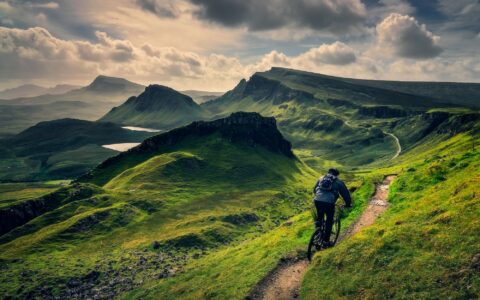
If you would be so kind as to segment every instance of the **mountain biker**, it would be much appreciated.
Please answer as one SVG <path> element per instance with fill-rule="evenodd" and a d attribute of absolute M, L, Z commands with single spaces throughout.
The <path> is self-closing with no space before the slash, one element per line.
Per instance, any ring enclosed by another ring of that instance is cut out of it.
<path fill-rule="evenodd" d="M 331 168 L 326 175 L 320 178 L 316 183 L 313 192 L 315 195 L 314 202 L 317 212 L 317 216 L 316 225 L 319 226 L 324 219 L 324 215 L 326 215 L 325 233 L 324 240 L 324 247 L 329 247 L 333 246 L 330 240 L 334 218 L 335 208 L 335 204 L 340 195 L 345 202 L 345 207 L 350 208 L 352 204 L 351 196 L 346 186 L 338 177 L 340 173 L 337 168 Z"/>

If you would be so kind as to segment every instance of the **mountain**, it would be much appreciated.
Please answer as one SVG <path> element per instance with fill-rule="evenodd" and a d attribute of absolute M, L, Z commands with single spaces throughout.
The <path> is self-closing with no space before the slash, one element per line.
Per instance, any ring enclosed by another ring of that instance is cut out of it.
<path fill-rule="evenodd" d="M 75 85 L 63 84 L 59 84 L 55 86 L 47 89 L 44 94 L 50 94 L 52 95 L 63 94 L 73 90 L 81 88 L 81 86 Z"/>
<path fill-rule="evenodd" d="M 343 79 L 344 81 L 367 86 L 375 87 L 431 98 L 443 103 L 480 109 L 480 83 L 439 82 L 429 82 L 407 81 L 392 81 L 372 80 L 350 79 Z"/>
<path fill-rule="evenodd" d="M 321 87 L 327 87 L 333 91 L 341 93 L 341 89 L 345 89 L 355 91 L 357 97 L 361 99 L 361 93 L 366 94 L 376 105 L 381 103 L 414 107 L 436 108 L 445 106 L 480 108 L 480 83 L 438 82 L 420 82 L 372 80 L 368 80 L 345 78 L 337 77 L 290 69 L 273 67 L 270 71 L 265 73 L 269 78 L 276 79 L 282 79 L 292 85 L 298 84 L 299 86 L 316 88 Z M 391 99 L 383 99 L 382 95 L 386 91 L 385 96 Z"/>
<path fill-rule="evenodd" d="M 132 131 L 124 129 L 112 123 L 99 123 L 88 121 L 72 119 L 60 119 L 58 120 L 42 122 L 21 132 L 13 137 L 6 138 L 0 150 L 0 161 L 1 175 L 0 180 L 10 180 L 55 179 L 71 178 L 80 175 L 103 160 L 115 154 L 116 151 L 103 148 L 102 145 L 119 143 L 140 142 L 147 137 L 152 135 L 152 133 Z"/>
<path fill-rule="evenodd" d="M 221 92 L 211 92 L 207 91 L 189 90 L 181 91 L 181 93 L 182 93 L 189 96 L 198 104 L 202 104 L 217 98 L 223 95 L 225 93 Z"/>
<path fill-rule="evenodd" d="M 178 92 L 171 88 L 159 85 L 150 85 L 138 96 L 130 97 L 126 102 L 119 106 L 114 108 L 99 120 L 102 122 L 111 122 L 124 125 L 138 126 L 163 129 L 173 128 L 179 126 L 184 125 L 195 120 L 205 119 L 208 115 L 206 112 L 188 96 Z"/>
<path fill-rule="evenodd" d="M 72 90 L 62 94 L 47 94 L 34 97 L 18 98 L 10 100 L 0 100 L 0 135 L 8 135 L 15 134 L 39 122 L 65 118 L 74 118 L 90 120 L 96 120 L 109 111 L 113 106 L 118 105 L 127 98 L 140 93 L 144 90 L 143 86 L 131 82 L 124 79 L 104 76 L 98 76 L 88 86 Z M 64 86 L 56 86 L 55 90 L 62 90 Z"/>
<path fill-rule="evenodd" d="M 275 120 L 255 113 L 236 113 L 226 118 L 208 122 L 197 122 L 147 139 L 139 146 L 105 161 L 77 182 L 42 197 L 12 204 L 0 210 L 2 234 L 0 238 L 0 260 L 7 263 L 10 276 L 15 277 L 22 271 L 21 265 L 29 264 L 29 268 L 21 295 L 68 298 L 75 294 L 80 298 L 121 296 L 148 280 L 161 280 L 170 278 L 186 270 L 186 264 L 233 244 L 246 242 L 283 222 L 285 217 L 291 216 L 308 206 L 306 182 L 314 179 L 314 173 L 292 154 L 290 143 L 277 130 Z M 6 272 L 0 274 L 0 285 L 7 295 L 19 295 L 15 285 L 4 286 Z M 51 249 L 57 249 L 54 259 L 50 257 Z M 35 263 L 30 262 L 29 253 L 34 253 Z M 61 266 L 56 264 L 57 259 L 68 262 Z M 26 213 L 26 207 L 40 208 Z M 41 266 L 48 261 L 51 267 L 46 269 Z M 13 257 L 26 259 L 13 261 Z M 36 272 L 43 268 L 42 276 Z"/>
<path fill-rule="evenodd" d="M 13 88 L 7 89 L 0 91 L 0 99 L 11 99 L 15 98 L 26 97 L 37 96 L 43 94 L 47 89 L 47 88 L 32 84 L 26 84 Z"/>
<path fill-rule="evenodd" d="M 48 94 L 53 95 L 58 94 L 62 94 L 72 90 L 80 88 L 79 86 L 64 84 L 59 84 L 54 87 L 48 88 L 32 84 L 26 84 L 17 87 L 0 91 L 0 99 L 9 100 L 18 98 L 33 97 Z"/>
<path fill-rule="evenodd" d="M 134 83 L 122 78 L 110 77 L 102 75 L 97 76 L 92 83 L 86 87 L 85 86 L 82 90 L 95 93 L 102 94 L 123 94 L 127 93 L 132 94 L 137 94 L 139 90 L 143 90 L 144 86 Z"/>

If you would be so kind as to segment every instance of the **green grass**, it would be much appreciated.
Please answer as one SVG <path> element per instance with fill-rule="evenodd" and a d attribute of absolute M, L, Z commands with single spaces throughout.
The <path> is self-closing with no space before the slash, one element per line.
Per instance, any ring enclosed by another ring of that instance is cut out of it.
<path fill-rule="evenodd" d="M 40 197 L 54 191 L 55 190 L 62 186 L 67 185 L 70 181 L 51 181 L 49 182 L 38 182 L 16 183 L 0 183 L 0 208 L 6 207 L 20 202 Z"/>
<path fill-rule="evenodd" d="M 410 298 L 425 299 L 462 299 L 477 298 L 480 294 L 480 278 L 473 258 L 480 253 L 480 238 L 478 234 L 480 227 L 477 216 L 480 210 L 479 183 L 480 153 L 468 151 L 464 146 L 469 140 L 469 135 L 460 135 L 435 146 L 425 145 L 425 149 L 418 149 L 409 155 L 417 159 L 403 159 L 404 163 L 394 168 L 401 173 L 392 186 L 389 197 L 391 208 L 372 226 L 363 230 L 331 250 L 321 252 L 315 259 L 314 263 L 306 275 L 302 287 L 302 298 L 309 299 L 330 297 L 348 299 L 360 298 L 369 299 L 385 298 L 402 299 Z"/>

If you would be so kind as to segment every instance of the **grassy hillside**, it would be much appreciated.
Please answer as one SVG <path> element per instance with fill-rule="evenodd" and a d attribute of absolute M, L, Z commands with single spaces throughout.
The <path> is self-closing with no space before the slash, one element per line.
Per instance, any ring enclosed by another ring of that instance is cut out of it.
<path fill-rule="evenodd" d="M 401 162 L 388 170 L 379 170 L 374 172 L 396 172 L 400 174 L 393 184 L 389 197 L 392 206 L 373 226 L 362 231 L 333 249 L 319 253 L 305 277 L 302 288 L 302 298 L 309 299 L 330 297 L 347 299 L 360 298 L 372 299 L 377 298 L 403 299 L 407 298 L 462 299 L 477 299 L 480 295 L 480 277 L 478 271 L 479 266 L 480 244 L 478 215 L 480 211 L 480 154 L 477 148 L 472 150 L 473 138 L 478 139 L 478 122 L 474 131 L 458 134 L 446 140 L 431 139 L 413 149 L 401 158 Z"/>
<path fill-rule="evenodd" d="M 348 228 L 361 214 L 379 182 L 388 174 L 399 174 L 390 189 L 390 207 L 373 225 L 346 239 L 334 248 L 318 253 L 305 276 L 301 292 L 302 299 L 454 298 L 475 299 L 479 297 L 479 213 L 480 115 L 477 110 L 423 95 L 304 72 L 275 68 L 268 72 L 258 73 L 221 97 L 199 107 L 188 97 L 163 87 L 156 87 L 147 95 L 132 98 L 124 104 L 127 120 L 145 122 L 131 125 L 152 127 L 175 126 L 186 120 L 185 108 L 202 113 L 196 117 L 203 119 L 213 117 L 215 121 L 199 121 L 147 138 L 138 146 L 109 158 L 73 182 L 12 183 L 0 185 L 0 294 L 20 298 L 221 299 L 245 299 L 256 285 L 282 261 L 303 258 L 313 226 L 310 212 L 312 187 L 318 175 L 333 165 L 339 167 L 354 199 L 353 209 L 342 214 L 342 228 Z M 2 155 L 9 155 L 17 170 L 35 170 L 37 176 L 80 169 L 79 162 L 94 162 L 106 138 L 137 139 L 137 135 L 110 123 L 63 120 L 39 125 L 10 140 Z M 156 97 L 165 93 L 174 97 Z"/>
<path fill-rule="evenodd" d="M 71 119 L 61 119 L 56 121 L 42 122 L 12 137 L 4 139 L 5 144 L 0 147 L 0 168 L 1 172 L 0 179 L 5 181 L 58 179 L 73 178 L 82 174 L 102 161 L 118 152 L 100 147 L 105 144 L 132 142 L 140 142 L 147 137 L 152 135 L 152 133 L 132 131 L 124 129 L 112 123 L 98 123 L 87 121 Z"/>
<path fill-rule="evenodd" d="M 169 129 L 187 124 L 193 121 L 205 119 L 208 113 L 201 108 L 193 99 L 170 88 L 158 85 L 151 85 L 146 88 L 144 92 L 137 97 L 131 97 L 126 102 L 119 106 L 114 108 L 99 120 L 102 122 L 111 122 L 124 125 L 138 126 L 163 129 Z"/>
<path fill-rule="evenodd" d="M 118 156 L 113 162 L 123 166 L 122 170 L 109 178 L 94 172 L 90 182 L 104 181 L 101 189 L 89 184 L 76 183 L 41 199 L 55 204 L 40 215 L 0 237 L 0 256 L 5 270 L 0 277 L 0 289 L 5 295 L 53 297 L 52 296 L 68 297 L 76 293 L 85 296 L 122 294 L 126 291 L 189 271 L 197 261 L 226 247 L 238 245 L 277 227 L 288 218 L 307 209 L 309 188 L 315 177 L 315 173 L 292 155 L 289 144 L 276 130 L 273 121 L 256 115 L 238 114 L 228 119 L 187 127 L 191 132 L 175 130 L 173 134 L 186 133 L 176 141 L 170 133 L 161 134 L 173 144 L 154 146 L 159 139 L 151 138 L 134 150 Z M 277 250 L 276 257 L 290 251 L 289 247 Z M 132 162 L 131 155 L 140 161 L 131 166 L 121 161 Z M 226 133 L 238 132 L 239 139 L 232 139 Z M 270 140 L 261 139 L 267 131 Z M 151 151 L 142 157 L 138 151 Z M 91 285 L 99 286 L 99 290 L 92 290 Z M 273 257 L 268 264 L 274 263 Z"/>

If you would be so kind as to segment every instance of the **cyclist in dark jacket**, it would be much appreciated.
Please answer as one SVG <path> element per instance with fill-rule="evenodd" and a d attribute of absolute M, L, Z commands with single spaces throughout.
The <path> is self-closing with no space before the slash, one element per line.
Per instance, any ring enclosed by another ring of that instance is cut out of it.
<path fill-rule="evenodd" d="M 351 208 L 352 203 L 351 196 L 346 186 L 338 177 L 340 173 L 337 169 L 333 168 L 328 170 L 328 174 L 320 178 L 316 183 L 313 192 L 315 195 L 314 202 L 317 212 L 317 222 L 322 222 L 326 214 L 325 234 L 324 239 L 324 244 L 326 247 L 331 246 L 330 237 L 334 220 L 335 206 L 337 199 L 341 196 L 345 202 L 345 207 Z"/>

